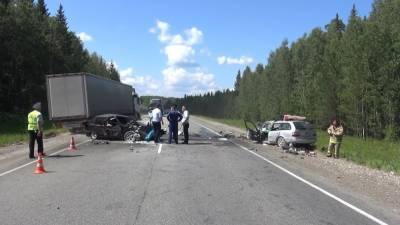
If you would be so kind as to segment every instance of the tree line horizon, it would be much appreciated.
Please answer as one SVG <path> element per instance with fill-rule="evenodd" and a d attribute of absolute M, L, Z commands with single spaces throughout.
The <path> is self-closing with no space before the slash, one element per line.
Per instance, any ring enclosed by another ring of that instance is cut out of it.
<path fill-rule="evenodd" d="M 400 135 L 400 13 L 400 0 L 375 0 L 372 5 L 372 11 L 367 17 L 359 17 L 355 4 L 350 11 L 350 15 L 346 25 L 338 14 L 323 28 L 317 27 L 290 44 L 285 39 L 279 47 L 270 53 L 266 64 L 258 64 L 253 71 L 247 66 L 244 70 L 237 73 L 233 90 L 225 90 L 196 95 L 186 95 L 177 101 L 181 105 L 187 105 L 191 113 L 220 118 L 250 119 L 257 121 L 273 120 L 280 119 L 284 113 L 303 115 L 310 121 L 320 128 L 326 128 L 334 116 L 343 122 L 347 134 L 362 137 L 383 138 L 393 140 L 399 139 Z"/>

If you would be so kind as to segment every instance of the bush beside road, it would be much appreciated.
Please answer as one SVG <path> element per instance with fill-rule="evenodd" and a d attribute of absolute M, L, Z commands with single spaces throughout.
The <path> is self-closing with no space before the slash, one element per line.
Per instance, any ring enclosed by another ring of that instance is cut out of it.
<path fill-rule="evenodd" d="M 390 141 L 373 139 L 371 138 L 365 140 L 357 137 L 345 136 L 341 148 L 341 157 L 361 165 L 364 165 L 369 167 L 391 172 L 392 171 L 400 174 L 400 143 Z M 245 132 L 245 127 L 242 119 L 226 119 L 198 116 L 201 118 L 221 123 L 239 128 Z M 318 151 L 326 152 L 329 138 L 326 132 L 321 130 L 317 132 L 317 140 L 316 147 Z"/>
<path fill-rule="evenodd" d="M 18 114 L 0 113 L 0 121 L 2 125 L 0 128 L 0 147 L 20 142 L 24 142 L 28 140 L 27 126 L 26 115 Z M 54 124 L 47 120 L 45 120 L 44 131 L 44 138 L 50 137 L 62 133 L 67 132 L 67 130 L 63 128 L 56 127 Z"/>

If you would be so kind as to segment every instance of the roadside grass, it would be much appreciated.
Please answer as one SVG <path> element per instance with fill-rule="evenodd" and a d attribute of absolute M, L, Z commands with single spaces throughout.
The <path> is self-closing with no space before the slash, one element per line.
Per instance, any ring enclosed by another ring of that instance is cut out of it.
<path fill-rule="evenodd" d="M 347 160 L 352 161 L 358 164 L 387 171 L 392 171 L 400 173 L 400 142 L 395 142 L 383 140 L 373 139 L 369 139 L 363 140 L 362 138 L 349 136 L 344 136 L 340 150 L 340 156 Z M 317 149 L 326 153 L 329 140 L 329 137 L 327 133 L 323 131 L 318 131 L 318 139 L 316 145 Z"/>
<path fill-rule="evenodd" d="M 362 138 L 349 136 L 344 136 L 340 150 L 340 156 L 346 159 L 346 160 L 354 162 L 358 164 L 386 171 L 393 171 L 400 175 L 400 142 L 393 142 L 384 140 L 372 139 L 363 140 Z M 316 147 L 320 152 L 326 153 L 329 140 L 328 134 L 324 131 L 317 131 L 317 140 Z M 245 128 L 243 120 L 237 119 L 221 119 L 202 116 L 198 117 L 237 127 L 244 130 Z"/>
<path fill-rule="evenodd" d="M 16 143 L 23 142 L 28 140 L 27 126 L 26 115 L 4 113 L 0 113 L 0 147 L 5 146 Z M 50 137 L 67 131 L 66 129 L 57 127 L 49 121 L 45 120 L 44 129 L 44 138 Z"/>

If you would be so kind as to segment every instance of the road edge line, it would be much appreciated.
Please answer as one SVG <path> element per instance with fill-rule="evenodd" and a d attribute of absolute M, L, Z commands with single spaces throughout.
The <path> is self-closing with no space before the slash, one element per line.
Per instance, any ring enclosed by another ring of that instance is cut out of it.
<path fill-rule="evenodd" d="M 252 151 L 245 147 L 241 145 L 231 141 L 228 141 L 243 150 L 247 151 L 248 152 L 269 163 L 284 172 L 302 182 L 315 189 L 329 197 L 344 205 L 362 215 L 378 224 L 383 225 L 389 225 L 386 223 L 374 216 L 357 207 L 333 194 L 316 185 L 305 179 L 297 175 L 281 166 L 276 163 L 275 163 L 261 155 Z M 200 124 L 196 123 L 197 124 L 201 127 L 205 128 L 206 129 L 219 136 L 223 136 L 218 133 L 210 128 L 204 126 Z"/>
<path fill-rule="evenodd" d="M 36 163 L 36 160 L 35 160 L 33 161 L 32 161 L 23 165 L 19 166 L 4 172 L 0 174 L 0 177 L 4 176 L 11 173 L 23 168 L 29 165 Z M 68 147 L 67 147 L 63 149 L 53 153 L 48 156 L 52 156 L 58 154 L 67 150 L 68 150 Z M 86 143 L 90 141 L 91 140 L 87 140 L 78 144 L 75 145 L 78 146 L 79 146 Z"/>

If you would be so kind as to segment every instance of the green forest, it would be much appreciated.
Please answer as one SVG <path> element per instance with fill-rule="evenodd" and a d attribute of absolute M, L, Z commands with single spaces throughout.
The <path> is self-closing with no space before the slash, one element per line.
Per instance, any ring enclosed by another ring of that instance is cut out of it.
<path fill-rule="evenodd" d="M 119 80 L 119 75 L 113 64 L 107 65 L 106 61 L 101 56 L 94 52 L 90 53 L 73 31 L 69 29 L 67 19 L 61 3 L 54 16 L 51 15 L 44 0 L 0 0 L 0 112 L 5 113 L 26 113 L 31 107 L 32 103 L 39 101 L 46 103 L 45 74 L 51 74 L 64 73 L 87 72 L 106 77 L 115 80 Z"/>
<path fill-rule="evenodd" d="M 400 0 L 377 0 L 373 3 L 371 13 L 366 17 L 360 17 L 357 12 L 356 6 L 349 10 L 349 19 L 345 23 L 338 14 L 323 28 L 318 27 L 308 32 L 298 39 L 292 42 L 284 40 L 280 46 L 269 54 L 266 64 L 258 64 L 253 71 L 248 67 L 237 73 L 234 89 L 212 92 L 201 95 L 186 96 L 180 100 L 179 104 L 187 105 L 192 113 L 221 118 L 244 118 L 259 121 L 265 120 L 278 119 L 285 113 L 303 115 L 310 121 L 320 128 L 326 128 L 333 117 L 340 118 L 346 130 L 346 134 L 363 137 L 384 138 L 388 140 L 400 139 Z"/>

